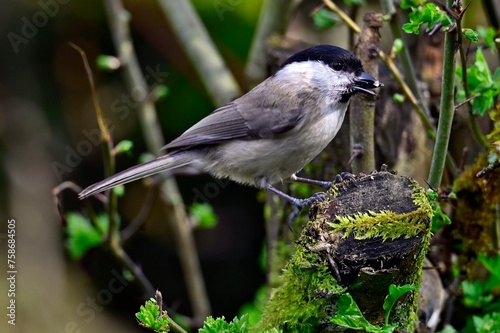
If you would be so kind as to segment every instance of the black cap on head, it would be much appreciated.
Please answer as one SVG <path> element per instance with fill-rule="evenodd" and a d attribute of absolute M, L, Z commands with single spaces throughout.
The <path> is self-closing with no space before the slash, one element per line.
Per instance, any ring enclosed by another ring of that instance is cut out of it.
<path fill-rule="evenodd" d="M 291 63 L 307 61 L 321 61 L 336 70 L 342 70 L 354 73 L 362 71 L 362 65 L 359 59 L 355 57 L 352 53 L 342 48 L 330 45 L 318 45 L 299 52 L 290 57 L 280 66 L 280 69 Z"/>

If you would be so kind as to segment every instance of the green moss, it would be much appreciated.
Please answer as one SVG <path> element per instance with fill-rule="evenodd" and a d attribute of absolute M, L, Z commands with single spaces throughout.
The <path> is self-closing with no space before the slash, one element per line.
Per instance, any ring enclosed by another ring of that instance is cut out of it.
<path fill-rule="evenodd" d="M 269 329 L 273 328 L 284 329 L 288 332 L 317 332 L 323 321 L 328 323 L 328 318 L 332 315 L 331 310 L 332 297 L 337 297 L 344 292 L 345 288 L 339 286 L 328 270 L 327 266 L 321 263 L 319 257 L 307 250 L 305 244 L 297 244 L 295 254 L 284 270 L 282 277 L 283 285 L 274 291 L 267 305 L 259 325 L 263 329 Z"/>
<path fill-rule="evenodd" d="M 330 320 L 335 313 L 335 302 L 348 288 L 340 286 L 331 274 L 326 258 L 322 253 L 329 242 L 327 234 L 332 230 L 344 232 L 344 238 L 353 231 L 358 239 L 381 236 L 384 240 L 402 237 L 408 238 L 422 233 L 423 239 L 418 248 L 401 265 L 395 284 L 400 285 L 410 284 L 419 285 L 421 281 L 421 270 L 431 235 L 429 222 L 433 215 L 432 207 L 424 190 L 413 180 L 410 185 L 413 190 L 412 198 L 415 208 L 413 212 L 400 214 L 389 211 L 360 213 L 338 218 L 339 224 L 334 224 L 327 221 L 328 216 L 318 213 L 316 220 L 309 223 L 305 231 L 295 245 L 296 251 L 285 268 L 281 277 L 281 284 L 272 294 L 259 324 L 260 329 L 276 328 L 288 332 L 318 332 L 332 326 Z M 400 328 L 413 329 L 413 322 L 418 320 L 416 314 L 418 307 L 416 290 L 402 296 L 403 300 L 396 304 L 390 317 L 391 325 L 396 325 Z M 329 200 L 317 204 L 319 211 L 326 211 L 329 206 Z M 339 189 L 334 185 L 328 192 L 334 197 L 339 194 Z"/>
<path fill-rule="evenodd" d="M 433 217 L 433 211 L 423 188 L 420 187 L 416 181 L 412 180 L 411 186 L 415 189 L 412 198 L 414 203 L 418 208 L 412 212 L 400 214 L 385 210 L 378 212 L 369 211 L 365 213 L 360 213 L 339 217 L 335 223 L 327 223 L 332 229 L 331 233 L 335 233 L 340 231 L 344 232 L 343 238 L 355 231 L 355 239 L 364 239 L 376 237 L 381 237 L 385 240 L 398 238 L 403 236 L 409 238 L 427 230 L 428 226 L 423 222 Z"/>

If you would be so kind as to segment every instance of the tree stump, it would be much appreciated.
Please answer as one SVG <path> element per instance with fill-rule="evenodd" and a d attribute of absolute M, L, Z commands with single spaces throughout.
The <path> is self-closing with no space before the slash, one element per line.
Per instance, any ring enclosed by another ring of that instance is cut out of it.
<path fill-rule="evenodd" d="M 331 198 L 312 207 L 310 213 L 310 220 L 295 245 L 295 253 L 287 265 L 282 276 L 282 284 L 272 294 L 263 314 L 262 327 L 281 329 L 285 332 L 338 332 L 346 329 L 331 322 L 332 315 L 337 313 L 336 301 L 345 293 L 350 293 L 365 317 L 371 324 L 383 326 L 385 314 L 383 303 L 391 285 L 421 285 L 422 266 L 431 236 L 430 223 L 433 212 L 424 189 L 413 179 L 384 171 L 354 177 L 356 181 L 346 180 L 330 189 Z M 389 318 L 389 325 L 396 325 L 401 329 L 411 329 L 417 320 L 417 291 L 409 291 L 398 299 Z"/>

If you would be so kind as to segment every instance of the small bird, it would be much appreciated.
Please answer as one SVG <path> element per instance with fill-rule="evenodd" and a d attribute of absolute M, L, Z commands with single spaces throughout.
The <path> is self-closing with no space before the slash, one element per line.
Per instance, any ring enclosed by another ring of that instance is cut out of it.
<path fill-rule="evenodd" d="M 341 127 L 351 96 L 357 93 L 376 95 L 371 89 L 383 86 L 379 81 L 363 71 L 361 61 L 347 50 L 332 45 L 319 45 L 301 51 L 287 59 L 273 75 L 239 98 L 212 112 L 163 148 L 171 151 L 156 159 L 127 169 L 88 187 L 78 195 L 81 199 L 110 188 L 172 169 L 189 165 L 206 171 L 216 177 L 225 178 L 272 192 L 287 200 L 299 210 L 325 197 L 325 193 L 319 192 L 309 198 L 299 200 L 277 189 L 272 185 L 287 179 L 325 187 L 332 183 L 296 177 L 295 174 L 321 152 L 335 136 Z"/>

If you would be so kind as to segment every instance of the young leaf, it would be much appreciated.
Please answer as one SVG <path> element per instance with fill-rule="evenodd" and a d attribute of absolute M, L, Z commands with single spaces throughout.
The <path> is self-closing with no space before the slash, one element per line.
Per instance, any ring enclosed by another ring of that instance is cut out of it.
<path fill-rule="evenodd" d="M 203 228 L 214 228 L 217 224 L 217 217 L 215 214 L 211 205 L 207 203 L 195 203 L 190 206 L 190 214 L 192 218 L 198 222 L 198 227 Z"/>
<path fill-rule="evenodd" d="M 325 8 L 321 8 L 321 9 L 315 12 L 312 17 L 313 17 L 313 21 L 316 28 L 316 29 L 320 30 L 324 30 L 333 27 L 340 19 L 340 17 L 335 13 L 330 10 Z"/>
<path fill-rule="evenodd" d="M 389 315 L 391 310 L 395 303 L 397 299 L 405 293 L 412 290 L 418 290 L 420 286 L 410 285 L 406 285 L 402 286 L 390 285 L 389 289 L 389 293 L 386 297 L 383 306 L 384 311 L 385 309 L 385 324 L 388 325 Z"/>
<path fill-rule="evenodd" d="M 203 328 L 199 329 L 197 333 L 244 333 L 248 332 L 247 328 L 248 320 L 248 315 L 244 315 L 240 318 L 236 317 L 232 321 L 228 323 L 223 316 L 219 318 L 215 319 L 211 316 L 207 318 L 204 324 Z"/>
<path fill-rule="evenodd" d="M 477 31 L 480 37 L 483 39 L 486 46 L 491 49 L 495 49 L 496 47 L 495 38 L 496 32 L 495 28 L 491 26 L 487 28 L 481 26 L 477 26 Z"/>
<path fill-rule="evenodd" d="M 98 229 L 96 229 L 88 219 L 88 218 L 78 213 L 72 212 L 66 213 L 67 225 L 67 230 L 66 230 L 68 237 L 66 244 L 70 257 L 74 259 L 79 259 L 90 249 L 101 244 L 102 240 L 102 236 Z M 104 228 L 107 221 L 100 221 L 100 223 Z"/>
<path fill-rule="evenodd" d="M 117 156 L 118 155 L 124 153 L 125 153 L 129 156 L 133 155 L 132 154 L 133 142 L 129 140 L 122 140 L 115 146 L 114 150 Z"/>
<path fill-rule="evenodd" d="M 496 311 L 496 312 L 486 314 L 482 317 L 478 316 L 473 316 L 468 319 L 466 326 L 463 331 L 465 333 L 481 333 L 500 332 L 500 312 Z"/>
<path fill-rule="evenodd" d="M 479 40 L 478 35 L 479 37 L 478 33 L 473 30 L 468 28 L 464 28 L 463 30 L 462 28 L 462 33 L 464 37 L 472 41 L 473 42 L 478 42 Z"/>
<path fill-rule="evenodd" d="M 401 3 L 401 8 L 404 9 L 409 9 L 411 7 L 415 7 L 419 6 L 422 2 L 422 0 L 402 0 Z"/>
<path fill-rule="evenodd" d="M 498 69 L 493 76 L 490 71 L 481 49 L 482 48 L 478 48 L 476 55 L 476 60 L 474 64 L 468 67 L 467 72 L 470 90 L 472 95 L 478 95 L 471 102 L 473 109 L 473 114 L 475 115 L 484 116 L 489 109 L 493 107 L 495 99 L 500 93 L 500 72 Z M 457 97 L 457 101 L 461 101 L 465 99 L 465 94 L 462 88 Z M 461 80 L 462 70 L 456 70 L 457 75 Z"/>
<path fill-rule="evenodd" d="M 150 300 L 146 301 L 145 305 L 140 307 L 140 312 L 136 313 L 136 316 L 142 326 L 153 330 L 156 332 L 169 332 L 170 330 L 169 326 L 170 320 L 166 317 L 167 312 L 164 310 L 162 315 L 160 315 L 159 306 L 154 298 L 150 298 Z"/>
<path fill-rule="evenodd" d="M 96 60 L 97 67 L 102 70 L 110 72 L 117 70 L 121 65 L 121 64 L 120 60 L 116 57 L 108 55 L 99 55 Z"/>
<path fill-rule="evenodd" d="M 430 31 L 434 26 L 434 25 L 439 23 L 443 26 L 451 25 L 452 21 L 447 14 L 433 4 L 429 2 L 422 6 L 416 7 L 412 7 L 412 12 L 409 16 L 410 23 L 407 23 L 402 26 L 406 33 L 410 33 L 419 34 L 419 29 L 422 24 L 427 24 L 427 28 L 426 31 Z"/>
<path fill-rule="evenodd" d="M 364 317 L 354 300 L 352 298 L 350 294 L 344 294 L 336 302 L 338 309 L 338 313 L 331 318 L 332 323 L 336 324 L 343 327 L 348 328 L 362 330 L 369 332 L 384 332 L 388 333 L 393 331 L 397 326 L 389 326 L 381 327 L 370 324 Z"/>

